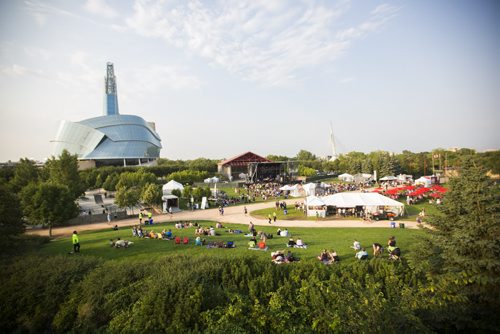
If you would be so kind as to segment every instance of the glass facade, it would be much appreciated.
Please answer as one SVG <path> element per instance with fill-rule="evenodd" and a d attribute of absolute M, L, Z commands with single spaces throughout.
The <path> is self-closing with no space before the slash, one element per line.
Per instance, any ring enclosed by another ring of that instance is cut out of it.
<path fill-rule="evenodd" d="M 131 115 L 120 115 L 118 111 L 118 103 L 116 85 L 116 80 L 112 63 L 107 63 L 107 75 L 105 79 L 104 116 L 87 119 L 79 122 L 62 121 L 55 140 L 53 150 L 55 156 L 60 155 L 65 148 L 72 154 L 76 154 L 80 160 L 92 160 L 101 161 L 134 159 L 139 161 L 143 158 L 158 158 L 162 147 L 160 138 L 154 129 L 154 125 L 149 126 L 147 122 L 139 116 Z"/>

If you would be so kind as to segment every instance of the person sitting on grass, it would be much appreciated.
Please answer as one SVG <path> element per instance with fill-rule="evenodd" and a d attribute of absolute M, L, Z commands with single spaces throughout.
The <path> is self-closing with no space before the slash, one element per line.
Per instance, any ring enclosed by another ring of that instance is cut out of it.
<path fill-rule="evenodd" d="M 296 242 L 295 248 L 307 248 L 307 244 L 304 243 L 301 238 L 298 238 Z"/>
<path fill-rule="evenodd" d="M 361 248 L 360 242 L 355 239 L 353 243 L 353 246 L 350 247 L 352 248 L 356 251 L 359 251 Z"/>
<path fill-rule="evenodd" d="M 359 260 L 363 260 L 368 259 L 368 254 L 365 249 L 366 248 L 362 248 L 359 252 L 356 253 L 355 257 L 359 259 Z"/>
<path fill-rule="evenodd" d="M 132 233 L 133 237 L 137 237 L 138 235 L 136 226 L 133 226 L 132 229 Z"/>
<path fill-rule="evenodd" d="M 383 250 L 383 248 L 381 244 L 377 243 L 373 243 L 372 248 L 373 246 L 373 254 L 374 256 L 378 256 L 382 254 Z"/>
<path fill-rule="evenodd" d="M 197 236 L 195 240 L 195 245 L 198 246 L 202 246 L 203 244 L 202 240 L 200 236 Z"/>
<path fill-rule="evenodd" d="M 394 246 L 390 246 L 386 249 L 388 249 L 389 255 L 389 259 L 392 260 L 399 260 L 401 255 L 401 252 L 399 248 Z"/>
<path fill-rule="evenodd" d="M 285 256 L 284 251 L 278 250 L 278 251 L 271 253 L 272 261 L 272 262 L 276 264 L 280 264 L 285 263 Z"/>
<path fill-rule="evenodd" d="M 133 242 L 130 242 L 126 240 L 121 240 L 119 237 L 116 242 L 114 244 L 115 248 L 128 248 L 131 244 L 132 246 Z"/>
<path fill-rule="evenodd" d="M 144 236 L 143 232 L 142 227 L 139 226 L 138 230 L 137 228 L 137 235 L 138 237 L 143 238 Z"/>
<path fill-rule="evenodd" d="M 293 238 L 290 238 L 287 244 L 287 247 L 293 247 L 297 244 L 296 243 Z"/>
<path fill-rule="evenodd" d="M 329 260 L 332 262 L 330 263 L 339 262 L 340 260 L 340 259 L 338 255 L 335 250 L 331 250 L 333 251 L 329 252 Z"/>
<path fill-rule="evenodd" d="M 325 264 L 328 264 L 329 257 L 328 253 L 326 249 L 324 249 L 317 258 L 319 258 L 317 259 Z"/>
<path fill-rule="evenodd" d="M 113 239 L 110 239 L 109 243 L 110 247 L 114 247 L 115 245 L 115 243 Z"/>

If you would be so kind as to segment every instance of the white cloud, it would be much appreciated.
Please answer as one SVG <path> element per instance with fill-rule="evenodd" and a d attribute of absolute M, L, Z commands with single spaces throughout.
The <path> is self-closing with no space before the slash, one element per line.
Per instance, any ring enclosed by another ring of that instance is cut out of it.
<path fill-rule="evenodd" d="M 331 62 L 341 55 L 349 46 L 353 39 L 361 38 L 381 27 L 397 10 L 388 5 L 380 5 L 370 13 L 365 21 L 354 27 L 340 28 L 341 20 L 349 8 L 349 3 L 344 1 L 328 7 L 312 2 L 294 2 L 292 6 L 288 1 L 244 1 L 237 4 L 233 2 L 216 2 L 212 8 L 197 0 L 174 2 L 136 0 L 134 7 L 134 14 L 125 21 L 130 29 L 144 36 L 161 38 L 176 46 L 206 59 L 211 63 L 247 80 L 273 86 L 290 84 L 297 80 L 297 75 L 300 70 Z"/>
<path fill-rule="evenodd" d="M 69 11 L 49 5 L 45 3 L 35 0 L 25 1 L 25 7 L 28 12 L 34 17 L 36 22 L 41 26 L 45 25 L 47 21 L 47 17 L 53 15 L 59 15 L 71 17 L 76 18 L 80 18 L 79 16 Z"/>
<path fill-rule="evenodd" d="M 25 47 L 24 48 L 24 52 L 30 57 L 38 59 L 48 60 L 52 57 L 53 53 L 47 49 L 35 47 L 27 46 Z"/>
<path fill-rule="evenodd" d="M 114 9 L 105 2 L 105 0 L 87 0 L 87 1 L 84 6 L 84 9 L 93 14 L 94 14 L 105 17 L 106 18 L 114 18 L 118 16 L 118 14 L 115 9 Z"/>
<path fill-rule="evenodd" d="M 5 75 L 11 77 L 21 77 L 29 75 L 36 76 L 43 76 L 43 72 L 40 70 L 32 69 L 16 64 L 15 64 L 7 66 L 3 65 L 0 66 L 0 75 Z"/>
<path fill-rule="evenodd" d="M 129 69 L 121 69 L 118 81 L 118 86 L 124 89 L 124 94 L 134 96 L 144 96 L 148 94 L 160 92 L 162 89 L 185 90 L 190 90 L 197 89 L 202 86 L 202 81 L 197 77 L 189 72 L 186 68 L 177 66 L 149 65 L 145 67 Z"/>

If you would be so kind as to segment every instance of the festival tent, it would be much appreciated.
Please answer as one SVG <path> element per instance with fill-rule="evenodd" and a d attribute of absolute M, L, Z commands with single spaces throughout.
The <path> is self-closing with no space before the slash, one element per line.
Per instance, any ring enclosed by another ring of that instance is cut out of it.
<path fill-rule="evenodd" d="M 352 182 L 354 178 L 351 174 L 345 173 L 338 176 L 339 181 L 340 180 L 346 182 Z"/>
<path fill-rule="evenodd" d="M 315 195 L 316 185 L 315 183 L 310 183 L 303 185 L 303 188 L 306 196 L 311 196 Z"/>
<path fill-rule="evenodd" d="M 353 176 L 353 181 L 357 183 L 366 183 L 372 180 L 372 174 L 362 173 L 358 173 Z"/>
<path fill-rule="evenodd" d="M 327 206 L 333 206 L 337 208 L 346 208 L 365 207 L 367 212 L 375 212 L 379 211 L 380 207 L 388 207 L 400 214 L 404 211 L 404 204 L 377 193 L 366 193 L 344 192 L 324 197 L 323 200 Z"/>
<path fill-rule="evenodd" d="M 295 197 L 299 197 L 303 196 L 304 192 L 301 185 L 295 184 L 295 185 L 290 187 L 290 196 Z"/>
<path fill-rule="evenodd" d="M 324 201 L 320 198 L 315 196 L 308 196 L 305 201 L 307 212 L 307 216 L 318 217 L 322 217 L 323 219 L 326 215 L 326 205 Z"/>
<path fill-rule="evenodd" d="M 204 183 L 217 183 L 221 180 L 220 179 L 214 176 L 215 177 L 204 179 Z"/>
<path fill-rule="evenodd" d="M 430 187 L 432 183 L 432 182 L 430 178 L 431 177 L 427 177 L 423 176 L 416 180 L 415 181 L 415 185 L 419 185 L 419 184 L 424 186 L 425 187 Z"/>
<path fill-rule="evenodd" d="M 184 188 L 182 184 L 173 180 L 172 180 L 162 186 L 163 194 L 164 195 L 170 195 L 172 194 L 172 190 L 178 189 L 182 191 L 184 190 Z"/>
<path fill-rule="evenodd" d="M 385 176 L 378 181 L 394 181 L 398 179 L 394 176 Z"/>
<path fill-rule="evenodd" d="M 279 190 L 286 191 L 290 191 L 294 189 L 292 186 L 286 185 L 281 187 L 280 186 Z"/>

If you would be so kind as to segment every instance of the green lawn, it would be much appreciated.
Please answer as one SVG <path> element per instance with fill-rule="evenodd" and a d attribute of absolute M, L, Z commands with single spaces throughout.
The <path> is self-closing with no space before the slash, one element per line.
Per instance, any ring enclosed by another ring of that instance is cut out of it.
<path fill-rule="evenodd" d="M 398 199 L 401 203 L 405 204 L 405 208 L 407 216 L 405 216 L 405 219 L 412 220 L 416 220 L 417 216 L 424 208 L 426 216 L 427 216 L 439 213 L 436 204 L 429 204 L 428 202 L 424 201 L 420 202 L 420 203 L 412 205 L 406 205 L 406 201 L 403 199 Z M 426 220 L 424 217 L 424 221 Z"/>
<path fill-rule="evenodd" d="M 178 230 L 174 228 L 174 222 L 153 225 L 153 230 L 160 231 L 164 228 L 171 228 L 175 235 L 190 237 L 191 242 L 187 245 L 176 245 L 174 241 L 134 238 L 130 228 L 124 228 L 118 231 L 106 230 L 84 232 L 80 233 L 81 254 L 69 256 L 95 256 L 110 260 L 139 261 L 154 258 L 159 258 L 168 255 L 184 254 L 196 256 L 207 255 L 224 258 L 236 256 L 255 256 L 265 259 L 270 257 L 271 252 L 280 249 L 285 249 L 287 238 L 276 237 L 276 228 L 272 226 L 255 227 L 259 230 L 275 234 L 274 238 L 268 240 L 269 251 L 247 250 L 248 238 L 241 234 L 231 234 L 227 232 L 227 228 L 247 230 L 247 225 L 227 225 L 222 229 L 216 230 L 222 236 L 206 237 L 207 241 L 216 240 L 233 241 L 237 247 L 233 249 L 211 249 L 194 245 L 194 228 Z M 404 256 L 408 251 L 409 245 L 423 232 L 418 230 L 379 228 L 291 228 L 289 231 L 294 238 L 300 237 L 310 246 L 306 249 L 293 249 L 293 253 L 303 260 L 314 259 L 322 249 L 335 249 L 343 261 L 349 262 L 354 261 L 354 252 L 350 247 L 354 239 L 358 240 L 368 249 L 371 256 L 371 245 L 375 242 L 385 245 L 389 236 L 394 235 L 396 238 Z M 72 247 L 70 237 L 54 240 L 37 250 L 38 254 L 47 255 L 68 254 Z M 111 248 L 108 243 L 109 239 L 119 237 L 135 243 L 127 249 Z M 215 226 L 215 222 L 199 221 L 204 226 Z"/>
<path fill-rule="evenodd" d="M 276 210 L 274 206 L 269 208 L 252 211 L 250 212 L 251 216 L 262 219 L 268 219 L 268 215 L 271 214 L 272 217 L 275 211 L 276 212 L 277 220 L 305 220 L 316 221 L 337 220 L 341 220 L 341 218 L 337 218 L 331 217 L 332 216 L 325 218 L 307 217 L 302 210 L 296 210 L 293 205 L 287 206 L 288 210 L 287 216 L 285 215 L 283 210 Z"/>

